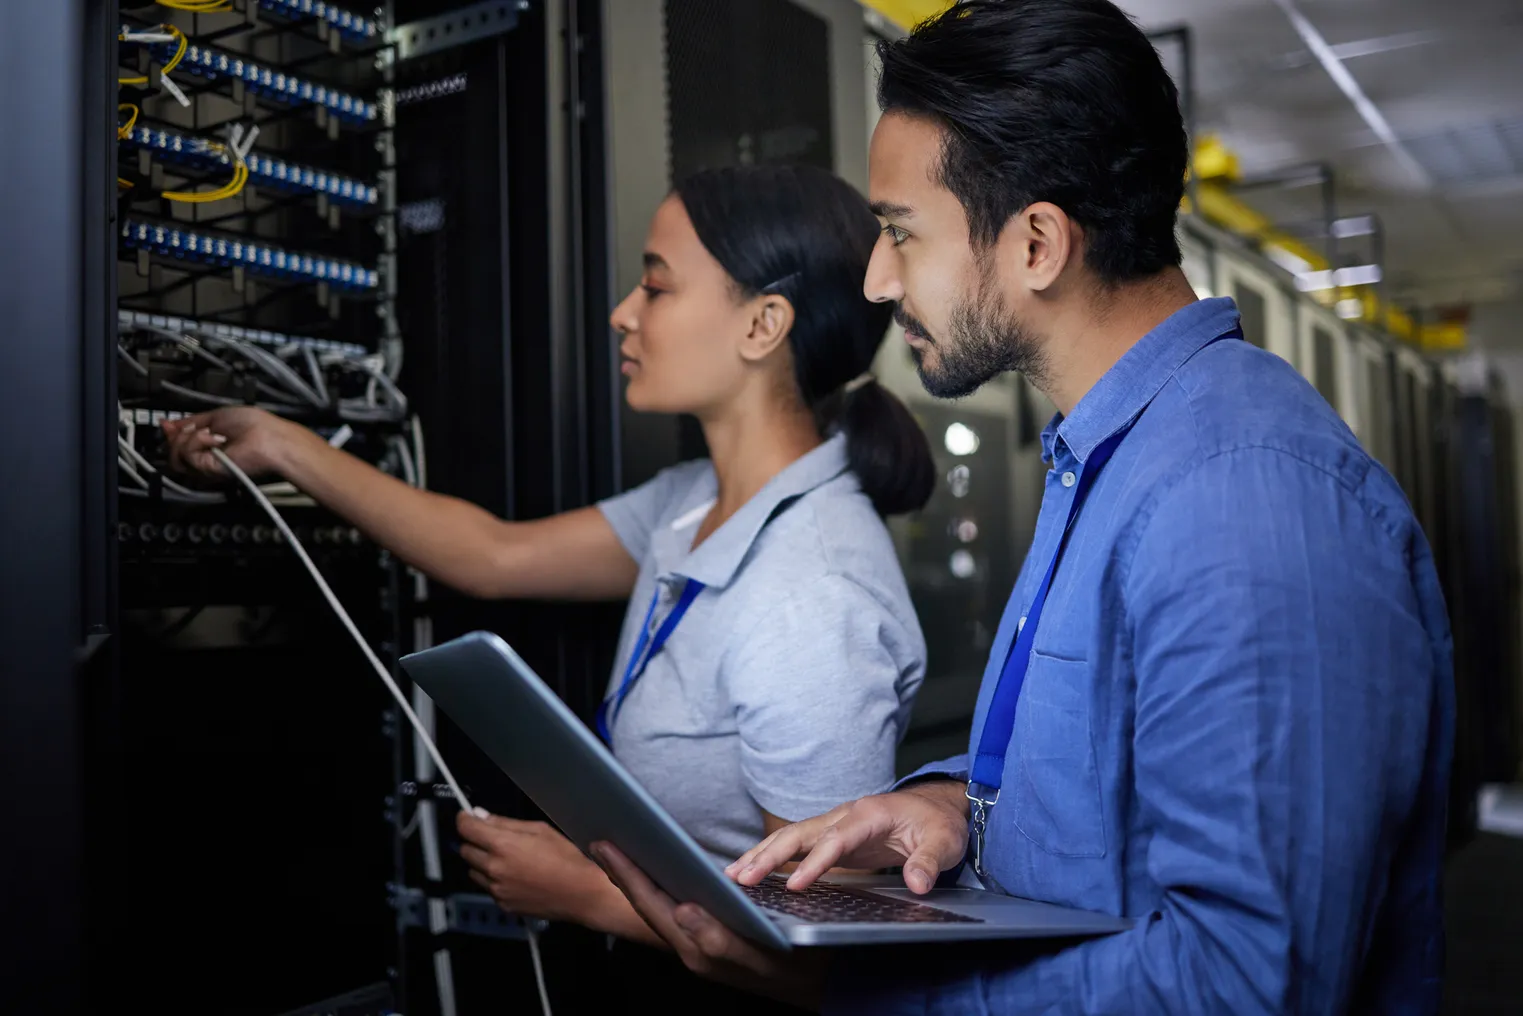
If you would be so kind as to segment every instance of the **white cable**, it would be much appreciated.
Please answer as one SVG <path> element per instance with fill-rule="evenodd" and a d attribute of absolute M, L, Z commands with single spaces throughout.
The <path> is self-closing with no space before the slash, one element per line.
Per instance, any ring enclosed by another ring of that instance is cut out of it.
<path fill-rule="evenodd" d="M 270 517 L 300 559 L 336 614 L 354 639 L 403 711 L 432 763 L 444 777 L 463 810 L 475 811 L 456 781 L 421 720 L 408 703 L 392 677 L 380 662 L 283 518 L 255 483 L 219 448 L 212 448 L 212 453 L 229 473 L 235 477 L 255 498 Z M 542 1009 L 544 1016 L 552 1016 L 537 931 L 527 923 L 525 928 Z M 450 958 L 448 950 L 438 950 L 434 957 L 437 977 L 441 987 L 441 1003 L 453 1010 L 453 982 Z M 422 829 L 426 841 L 433 816 L 422 816 Z M 415 437 L 422 438 L 414 418 Z M 447 993 L 443 988 L 447 983 L 451 987 Z"/>
<path fill-rule="evenodd" d="M 144 488 L 149 486 L 148 481 L 133 468 L 126 458 L 119 454 L 118 457 L 119 468 L 123 471 L 131 478 Z"/>
<path fill-rule="evenodd" d="M 472 811 L 472 807 L 432 740 L 423 730 L 421 722 L 391 676 L 375 654 L 281 515 L 268 500 L 255 482 L 219 448 L 212 448 L 211 452 L 228 472 L 250 492 L 275 524 L 304 565 L 333 610 L 355 641 L 404 713 L 416 733 L 420 734 L 426 751 L 445 779 L 463 810 Z"/>
<path fill-rule="evenodd" d="M 422 427 L 420 418 L 414 414 L 411 420 L 410 427 L 414 449 L 414 460 L 418 474 L 420 487 L 427 489 L 427 479 L 426 456 Z"/>
<path fill-rule="evenodd" d="M 198 491 L 188 488 L 161 474 L 125 437 L 119 436 L 119 452 L 125 455 L 147 474 L 160 473 L 160 481 L 165 489 L 181 495 L 181 499 L 207 503 L 220 503 L 226 500 L 224 495 L 212 492 Z"/>
<path fill-rule="evenodd" d="M 538 934 L 532 925 L 525 923 L 525 931 L 530 951 L 542 1008 L 543 1016 L 551 1016 L 551 1008 L 548 995 L 539 945 Z"/>

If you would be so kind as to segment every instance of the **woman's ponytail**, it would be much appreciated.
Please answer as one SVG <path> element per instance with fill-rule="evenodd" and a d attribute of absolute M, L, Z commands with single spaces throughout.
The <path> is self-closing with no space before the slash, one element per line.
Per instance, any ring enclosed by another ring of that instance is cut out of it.
<path fill-rule="evenodd" d="M 868 374 L 858 386 L 855 382 L 840 394 L 835 426 L 845 435 L 849 465 L 880 515 L 890 516 L 919 510 L 927 503 L 935 487 L 935 468 L 929 444 L 923 430 L 902 402 Z"/>

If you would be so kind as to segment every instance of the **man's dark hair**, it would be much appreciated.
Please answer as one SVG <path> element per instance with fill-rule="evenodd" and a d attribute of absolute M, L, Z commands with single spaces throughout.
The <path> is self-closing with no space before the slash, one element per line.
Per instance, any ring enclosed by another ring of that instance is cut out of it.
<path fill-rule="evenodd" d="M 883 111 L 927 117 L 946 134 L 938 180 L 964 205 L 975 250 L 991 247 L 1011 217 L 1036 201 L 1048 201 L 1060 207 L 1086 231 L 1085 262 L 1105 283 L 1117 283 L 1150 275 L 1181 262 L 1181 254 L 1174 230 L 1186 173 L 1188 145 L 1175 86 L 1146 35 L 1109 0 L 965 0 L 900 40 L 878 44 L 882 67 L 877 99 Z"/>

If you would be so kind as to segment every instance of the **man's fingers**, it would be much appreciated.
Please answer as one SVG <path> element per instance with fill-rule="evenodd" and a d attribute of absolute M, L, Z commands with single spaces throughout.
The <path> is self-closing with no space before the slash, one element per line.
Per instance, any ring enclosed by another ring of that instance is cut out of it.
<path fill-rule="evenodd" d="M 744 857 L 733 878 L 742 885 L 756 885 L 779 867 L 794 860 L 815 846 L 817 831 L 825 824 L 819 819 L 812 819 L 790 825 L 776 831 L 771 837 L 749 853 L 749 861 Z"/>
<path fill-rule="evenodd" d="M 468 873 L 471 880 L 484 889 L 490 894 L 493 884 L 491 879 L 481 872 L 473 868 Z"/>
<path fill-rule="evenodd" d="M 788 878 L 787 887 L 792 890 L 801 890 L 812 884 L 831 868 L 836 866 L 844 855 L 857 848 L 868 836 L 870 828 L 860 821 L 854 821 L 848 817 L 826 829 L 820 836 L 812 849 Z"/>
<path fill-rule="evenodd" d="M 923 848 L 910 856 L 903 865 L 903 876 L 906 886 L 917 894 L 925 894 L 933 888 L 942 869 L 939 858 L 930 851 Z"/>
<path fill-rule="evenodd" d="M 797 824 L 793 824 L 779 829 L 768 835 L 759 843 L 746 851 L 738 858 L 724 869 L 726 874 L 734 878 L 742 871 L 751 866 L 760 855 L 771 847 L 781 835 L 794 829 Z"/>

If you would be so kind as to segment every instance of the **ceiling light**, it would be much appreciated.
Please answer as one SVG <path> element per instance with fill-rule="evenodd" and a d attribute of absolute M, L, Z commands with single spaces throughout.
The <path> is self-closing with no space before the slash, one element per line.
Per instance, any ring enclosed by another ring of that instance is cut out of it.
<path fill-rule="evenodd" d="M 1296 6 L 1295 0 L 1274 0 L 1290 21 L 1295 30 L 1335 83 L 1354 106 L 1369 127 L 1424 188 L 1432 187 L 1432 181 L 1426 170 L 1398 138 L 1388 122 L 1349 72 L 1338 55 L 1316 28 Z"/>
<path fill-rule="evenodd" d="M 1312 270 L 1311 263 L 1280 246 L 1270 244 L 1264 246 L 1264 253 L 1273 262 L 1295 275 L 1301 275 Z"/>
<path fill-rule="evenodd" d="M 1337 219 L 1331 225 L 1331 230 L 1334 237 L 1341 239 L 1372 235 L 1376 232 L 1375 222 L 1372 216 L 1364 215 Z"/>
<path fill-rule="evenodd" d="M 1303 292 L 1315 292 L 1347 287 L 1376 284 L 1382 279 L 1381 267 L 1375 264 L 1366 264 L 1337 269 L 1336 271 L 1324 271 L 1302 272 L 1296 276 L 1296 287 Z"/>
<path fill-rule="evenodd" d="M 956 456 L 964 456 L 971 455 L 978 450 L 980 441 L 976 432 L 961 422 L 954 422 L 946 429 L 944 437 L 944 444 L 947 451 Z"/>
<path fill-rule="evenodd" d="M 1364 310 L 1363 304 L 1360 300 L 1353 298 L 1339 300 L 1335 307 L 1335 312 L 1339 318 L 1346 320 L 1357 320 L 1362 318 Z"/>

